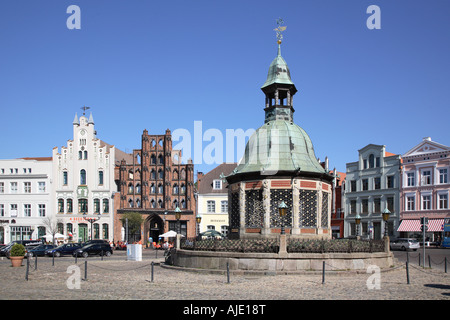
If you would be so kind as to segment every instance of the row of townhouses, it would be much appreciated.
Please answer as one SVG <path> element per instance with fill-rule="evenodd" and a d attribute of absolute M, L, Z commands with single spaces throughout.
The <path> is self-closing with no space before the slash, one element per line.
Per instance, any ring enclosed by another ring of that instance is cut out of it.
<path fill-rule="evenodd" d="M 191 238 L 200 232 L 212 229 L 228 235 L 228 194 L 227 185 L 222 178 L 234 170 L 237 163 L 224 163 L 205 174 L 198 172 L 196 189 L 194 185 L 194 167 L 191 161 L 182 165 L 180 151 L 173 150 L 170 129 L 161 135 L 149 135 L 147 130 L 142 131 L 141 148 L 126 153 L 97 138 L 92 113 L 89 118 L 84 115 L 73 119 L 73 138 L 67 141 L 67 145 L 53 150 L 52 157 L 28 158 L 0 160 L 0 243 L 7 243 L 11 241 L 42 238 L 55 231 L 66 241 L 85 241 L 89 239 L 106 239 L 110 241 L 121 241 L 127 239 L 157 239 L 159 235 L 169 230 L 176 230 Z M 346 163 L 346 172 L 330 171 L 335 177 L 332 195 L 332 218 L 331 222 L 333 237 L 339 238 L 357 235 L 366 238 L 379 239 L 385 234 L 404 237 L 418 236 L 420 232 L 420 217 L 427 217 L 429 221 L 427 236 L 432 240 L 439 240 L 445 219 L 450 218 L 449 195 L 450 147 L 434 142 L 428 137 L 403 155 L 399 155 L 387 152 L 385 146 L 370 144 L 358 151 L 359 157 L 355 162 Z M 143 219 L 140 230 L 126 236 L 123 218 L 129 212 L 139 212 Z M 387 208 L 390 213 L 388 221 L 383 220 L 383 213 Z M 328 159 L 322 165 L 328 169 Z M 177 211 L 181 211 L 181 216 L 177 216 Z"/>
<path fill-rule="evenodd" d="M 174 230 L 178 227 L 182 234 L 190 237 L 195 236 L 195 207 L 193 173 L 193 163 L 181 164 L 181 151 L 172 150 L 171 133 L 169 129 L 162 135 L 149 135 L 145 129 L 142 136 L 142 148 L 126 153 L 97 138 L 92 113 L 88 119 L 84 114 L 80 117 L 75 116 L 73 123 L 73 137 L 59 150 L 55 146 L 51 157 L 27 158 L 8 160 L 0 160 L 0 243 L 8 243 L 12 241 L 45 238 L 56 233 L 60 240 L 67 241 L 83 242 L 89 239 L 106 239 L 110 241 L 141 240 L 152 238 L 157 240 L 159 235 L 169 230 Z M 143 218 L 140 230 L 131 231 L 125 228 L 123 221 L 126 213 L 139 212 Z M 181 211 L 180 216 L 176 218 L 177 207 Z"/>

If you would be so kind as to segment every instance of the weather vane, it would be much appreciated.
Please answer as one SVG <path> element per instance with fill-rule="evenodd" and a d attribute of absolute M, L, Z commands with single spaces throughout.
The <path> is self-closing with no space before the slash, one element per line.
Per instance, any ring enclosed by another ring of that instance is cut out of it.
<path fill-rule="evenodd" d="M 90 107 L 84 106 L 81 108 L 83 111 L 83 115 L 85 115 L 86 110 L 90 109 Z"/>
<path fill-rule="evenodd" d="M 283 38 L 282 32 L 286 30 L 286 26 L 282 26 L 284 23 L 284 21 L 280 18 L 276 20 L 276 22 L 278 26 L 274 31 L 276 31 L 276 35 L 278 44 L 281 44 L 281 42 Z"/>

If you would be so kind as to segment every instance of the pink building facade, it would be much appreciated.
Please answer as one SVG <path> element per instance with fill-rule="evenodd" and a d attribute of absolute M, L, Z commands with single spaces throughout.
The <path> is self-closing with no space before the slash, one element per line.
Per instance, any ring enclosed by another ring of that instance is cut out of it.
<path fill-rule="evenodd" d="M 428 136 L 424 140 L 402 156 L 403 167 L 402 168 L 402 182 L 400 192 L 400 224 L 398 230 L 401 237 L 421 237 L 420 218 L 425 217 L 429 218 L 428 230 L 425 237 L 432 241 L 441 241 L 443 226 L 445 220 L 450 218 L 449 198 L 450 194 L 450 147 L 441 144 L 433 141 Z"/>

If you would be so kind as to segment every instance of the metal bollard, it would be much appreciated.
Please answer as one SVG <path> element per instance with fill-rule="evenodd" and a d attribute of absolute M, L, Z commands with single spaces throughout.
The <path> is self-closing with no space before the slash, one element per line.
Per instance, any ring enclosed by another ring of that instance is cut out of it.
<path fill-rule="evenodd" d="M 54 266 L 54 263 L 55 253 L 53 250 L 52 259 L 52 266 Z"/>
<path fill-rule="evenodd" d="M 229 267 L 229 263 L 228 261 L 226 266 L 227 270 L 227 283 L 230 283 L 230 276 Z"/>
<path fill-rule="evenodd" d="M 428 257 L 429 267 L 431 270 L 431 259 L 429 254 Z"/>
<path fill-rule="evenodd" d="M 326 283 L 325 282 L 325 261 L 323 261 L 322 274 L 322 284 Z"/>
<path fill-rule="evenodd" d="M 421 266 L 420 260 L 421 261 L 420 257 L 421 257 L 420 253 L 418 253 L 418 261 L 419 261 L 418 265 Z"/>
<path fill-rule="evenodd" d="M 409 269 L 409 263 L 407 260 L 406 265 L 406 270 L 407 280 L 407 284 L 410 284 Z"/>
<path fill-rule="evenodd" d="M 30 259 L 29 255 L 27 258 L 26 273 L 26 277 L 25 277 L 28 282 L 29 267 L 29 257 Z"/>
<path fill-rule="evenodd" d="M 37 269 L 37 263 L 38 257 L 39 256 L 35 255 L 35 272 Z"/>
<path fill-rule="evenodd" d="M 154 280 L 154 263 L 152 260 L 151 267 L 151 282 L 155 281 Z"/>
<path fill-rule="evenodd" d="M 87 260 L 85 260 L 85 276 L 84 280 L 87 281 Z"/>

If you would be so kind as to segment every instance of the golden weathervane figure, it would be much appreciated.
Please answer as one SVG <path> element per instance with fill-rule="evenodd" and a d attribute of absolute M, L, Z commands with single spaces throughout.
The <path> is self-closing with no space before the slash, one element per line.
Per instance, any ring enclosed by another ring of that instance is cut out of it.
<path fill-rule="evenodd" d="M 280 18 L 276 20 L 276 22 L 278 26 L 274 31 L 276 31 L 277 43 L 280 44 L 283 38 L 282 32 L 286 30 L 286 26 L 282 26 L 284 23 L 284 21 Z"/>

